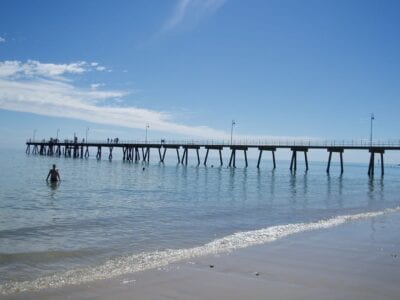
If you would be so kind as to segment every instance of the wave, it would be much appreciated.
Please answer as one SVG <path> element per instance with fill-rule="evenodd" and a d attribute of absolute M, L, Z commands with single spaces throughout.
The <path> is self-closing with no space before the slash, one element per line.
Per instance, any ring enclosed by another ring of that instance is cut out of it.
<path fill-rule="evenodd" d="M 79 284 L 99 280 L 108 279 L 122 275 L 150 269 L 163 267 L 169 264 L 185 260 L 208 255 L 226 253 L 234 250 L 267 243 L 272 242 L 290 235 L 303 232 L 334 227 L 348 222 L 376 217 L 386 214 L 400 212 L 400 207 L 396 207 L 379 211 L 362 213 L 350 215 L 344 215 L 309 223 L 297 223 L 273 226 L 262 229 L 252 231 L 240 232 L 215 240 L 201 246 L 185 249 L 170 249 L 125 256 L 109 260 L 103 264 L 95 267 L 80 268 L 49 276 L 42 277 L 31 281 L 13 282 L 8 282 L 0 285 L 0 294 L 6 295 L 20 292 L 37 291 L 48 288 L 58 288 L 67 285 Z"/>

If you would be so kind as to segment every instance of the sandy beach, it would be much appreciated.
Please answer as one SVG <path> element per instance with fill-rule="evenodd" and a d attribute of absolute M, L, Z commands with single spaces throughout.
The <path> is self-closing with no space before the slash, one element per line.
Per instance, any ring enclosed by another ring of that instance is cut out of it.
<path fill-rule="evenodd" d="M 209 256 L 173 264 L 163 268 L 130 274 L 110 280 L 99 281 L 80 285 L 29 293 L 23 293 L 0 297 L 2 299 L 247 299 L 400 299 L 400 232 L 400 216 L 397 212 L 379 217 L 349 223 L 328 229 L 301 233 L 267 244 L 247 248 L 216 256 Z"/>

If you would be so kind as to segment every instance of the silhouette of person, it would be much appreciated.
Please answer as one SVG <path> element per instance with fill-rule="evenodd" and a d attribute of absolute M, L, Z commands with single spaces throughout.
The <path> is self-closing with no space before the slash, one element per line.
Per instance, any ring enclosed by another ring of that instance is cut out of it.
<path fill-rule="evenodd" d="M 56 166 L 54 163 L 52 169 L 50 169 L 46 179 L 47 182 L 50 176 L 50 181 L 52 182 L 56 182 L 61 180 L 58 170 L 57 168 L 56 170 Z"/>

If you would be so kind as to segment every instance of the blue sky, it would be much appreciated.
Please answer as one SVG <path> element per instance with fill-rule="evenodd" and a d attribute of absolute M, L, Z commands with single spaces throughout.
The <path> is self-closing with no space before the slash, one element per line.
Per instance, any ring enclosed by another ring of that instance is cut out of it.
<path fill-rule="evenodd" d="M 229 139 L 232 118 L 236 120 L 235 138 L 266 138 L 369 139 L 370 112 L 375 113 L 374 136 L 378 139 L 399 139 L 400 83 L 400 1 L 260 0 L 245 1 L 231 0 L 120 1 L 14 1 L 0 2 L 0 126 L 1 145 L 20 145 L 36 131 L 36 138 L 55 136 L 58 128 L 61 137 L 84 136 L 88 126 L 90 139 L 117 137 L 130 140 L 144 138 L 146 123 L 150 125 L 148 138 L 205 139 Z"/>

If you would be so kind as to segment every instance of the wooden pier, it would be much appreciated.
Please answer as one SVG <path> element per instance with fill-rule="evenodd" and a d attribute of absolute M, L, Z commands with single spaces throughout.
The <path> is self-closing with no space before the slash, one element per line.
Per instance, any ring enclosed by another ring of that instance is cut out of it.
<path fill-rule="evenodd" d="M 303 153 L 306 171 L 309 169 L 307 153 L 311 150 L 320 149 L 326 150 L 329 154 L 326 172 L 329 173 L 333 153 L 338 153 L 340 157 L 340 169 L 342 174 L 344 170 L 343 163 L 343 154 L 345 150 L 350 150 L 369 151 L 370 157 L 368 171 L 368 176 L 374 176 L 375 162 L 375 154 L 380 154 L 380 159 L 381 175 L 384 176 L 384 160 L 383 158 L 385 151 L 391 151 L 400 150 L 400 141 L 390 142 L 369 143 L 364 141 L 356 142 L 318 142 L 314 141 L 272 142 L 244 142 L 232 144 L 228 142 L 204 141 L 180 141 L 166 142 L 162 140 L 161 142 L 143 142 L 139 141 L 135 142 L 100 142 L 86 141 L 78 142 L 76 138 L 74 141 L 60 141 L 51 139 L 49 140 L 33 141 L 28 139 L 27 143 L 26 154 L 50 156 L 60 156 L 76 158 L 89 158 L 90 154 L 90 149 L 95 149 L 96 157 L 98 160 L 102 159 L 102 149 L 108 149 L 108 158 L 111 162 L 113 158 L 113 151 L 121 148 L 123 161 L 138 163 L 141 162 L 150 162 L 150 154 L 151 150 L 157 150 L 158 154 L 158 161 L 163 164 L 167 150 L 175 150 L 177 155 L 177 163 L 188 165 L 188 155 L 189 151 L 195 151 L 197 156 L 197 165 L 201 164 L 199 151 L 202 147 L 207 151 L 203 163 L 206 167 L 210 150 L 218 150 L 221 167 L 223 164 L 222 149 L 229 148 L 231 154 L 229 160 L 228 167 L 236 168 L 236 155 L 237 151 L 243 151 L 245 163 L 245 167 L 248 167 L 247 151 L 252 148 L 259 151 L 257 166 L 259 169 L 261 162 L 263 151 L 272 152 L 273 168 L 276 168 L 275 152 L 279 149 L 289 149 L 292 153 L 290 165 L 289 169 L 294 173 L 297 169 L 297 156 L 298 152 Z M 183 152 L 181 157 L 180 152 L 181 148 Z"/>

